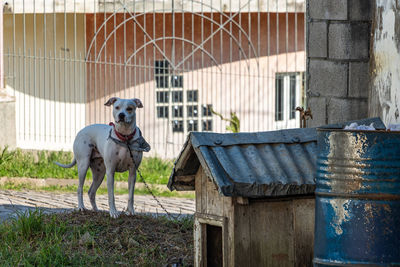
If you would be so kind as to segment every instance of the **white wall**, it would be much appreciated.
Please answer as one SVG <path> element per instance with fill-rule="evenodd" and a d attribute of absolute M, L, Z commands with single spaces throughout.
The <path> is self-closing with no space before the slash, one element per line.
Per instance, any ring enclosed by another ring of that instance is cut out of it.
<path fill-rule="evenodd" d="M 380 116 L 386 125 L 393 123 L 400 123 L 400 33 L 400 2 L 395 0 L 376 0 L 376 11 L 374 19 L 371 64 L 371 71 L 372 77 L 371 84 L 369 108 L 369 116 Z"/>
<path fill-rule="evenodd" d="M 86 64 L 84 58 L 85 47 L 84 14 L 77 14 L 76 18 L 71 14 L 49 14 L 45 16 L 41 14 L 30 14 L 22 15 L 4 14 L 4 61 L 7 90 L 15 99 L 15 107 L 17 142 L 17 147 L 27 149 L 71 150 L 73 140 L 76 134 L 85 124 L 85 100 L 86 96 L 85 81 L 85 72 Z M 73 28 L 75 19 L 77 28 Z"/>

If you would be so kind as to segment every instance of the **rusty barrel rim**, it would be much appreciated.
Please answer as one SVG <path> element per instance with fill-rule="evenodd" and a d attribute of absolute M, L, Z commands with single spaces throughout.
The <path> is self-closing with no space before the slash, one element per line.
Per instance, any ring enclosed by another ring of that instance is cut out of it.
<path fill-rule="evenodd" d="M 355 130 L 329 129 L 318 129 L 318 149 L 316 179 L 316 189 L 315 193 L 318 195 L 336 195 L 340 194 L 344 197 L 357 198 L 377 198 L 378 195 L 386 199 L 398 199 L 400 196 L 400 181 L 399 177 L 400 169 L 400 132 L 375 131 Z"/>
<path fill-rule="evenodd" d="M 366 133 L 380 133 L 395 134 L 399 134 L 400 136 L 400 131 L 379 130 L 367 130 L 349 129 L 345 129 L 327 128 L 317 128 L 317 131 L 332 132 L 349 132 Z"/>

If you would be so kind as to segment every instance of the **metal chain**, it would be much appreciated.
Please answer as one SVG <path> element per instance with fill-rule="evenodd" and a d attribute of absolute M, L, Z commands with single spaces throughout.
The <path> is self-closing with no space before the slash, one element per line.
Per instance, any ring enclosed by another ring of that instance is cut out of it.
<path fill-rule="evenodd" d="M 127 146 L 130 153 L 130 156 L 134 165 L 135 165 L 136 170 L 139 174 L 140 178 L 144 184 L 149 193 L 151 194 L 154 199 L 163 210 L 164 210 L 168 217 L 172 218 L 173 219 L 178 219 L 179 217 L 180 216 L 175 216 L 173 215 L 169 212 L 167 210 L 161 203 L 158 198 L 154 195 L 153 191 L 152 191 L 147 183 L 144 179 L 142 175 L 140 170 L 136 164 L 136 163 L 132 154 L 132 152 L 129 146 L 129 143 L 127 143 Z"/>
<path fill-rule="evenodd" d="M 138 172 L 140 177 L 146 188 L 152 196 L 154 199 L 158 204 L 166 213 L 170 218 L 177 219 L 179 218 L 179 214 L 178 216 L 175 216 L 168 212 L 166 208 L 162 205 L 158 198 L 156 197 L 152 191 L 149 186 L 144 179 L 141 173 L 140 169 L 137 168 L 137 172 Z"/>
<path fill-rule="evenodd" d="M 136 170 L 149 193 L 151 194 L 154 199 L 158 204 L 165 212 L 170 219 L 179 219 L 179 215 L 175 216 L 168 212 L 166 208 L 162 205 L 158 198 L 154 195 L 153 191 L 152 191 L 147 183 L 144 179 L 140 170 L 136 164 L 136 163 L 132 154 L 132 152 L 129 146 L 129 144 L 127 141 L 127 146 L 133 163 L 135 166 Z M 172 266 L 183 266 L 182 261 L 184 259 L 180 258 L 179 258 L 178 262 L 173 264 Z M 179 229 L 183 228 L 182 227 L 182 225 L 177 228 Z"/>

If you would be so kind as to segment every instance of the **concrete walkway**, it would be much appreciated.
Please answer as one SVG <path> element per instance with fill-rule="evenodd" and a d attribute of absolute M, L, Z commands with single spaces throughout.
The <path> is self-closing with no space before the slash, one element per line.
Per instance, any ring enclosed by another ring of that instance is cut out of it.
<path fill-rule="evenodd" d="M 22 191 L 0 190 L 0 222 L 12 216 L 15 216 L 17 211 L 23 212 L 37 207 L 41 208 L 46 212 L 54 212 L 71 211 L 77 208 L 77 197 L 76 193 L 54 193 L 35 191 Z M 158 198 L 164 207 L 171 213 L 188 215 L 194 213 L 195 207 L 195 199 L 175 198 L 160 197 Z M 135 195 L 135 200 L 134 204 L 136 213 L 143 213 L 162 214 L 166 213 L 162 209 L 150 195 Z M 125 210 L 128 202 L 128 195 L 116 195 L 115 198 L 116 206 L 119 211 Z M 98 209 L 108 211 L 108 199 L 107 195 L 98 195 L 96 198 Z M 85 194 L 84 197 L 85 207 L 91 210 L 91 206 L 87 194 Z"/>

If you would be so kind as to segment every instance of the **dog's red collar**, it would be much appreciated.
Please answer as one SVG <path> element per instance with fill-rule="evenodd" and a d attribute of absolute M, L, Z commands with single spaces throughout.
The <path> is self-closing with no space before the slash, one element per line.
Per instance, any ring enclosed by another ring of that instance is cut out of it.
<path fill-rule="evenodd" d="M 121 141 L 126 142 L 131 140 L 134 136 L 136 132 L 136 127 L 133 132 L 134 133 L 132 133 L 128 135 L 124 135 L 117 131 L 115 127 L 115 124 L 112 122 L 110 122 L 109 125 L 114 127 L 114 131 L 116 135 Z"/>

